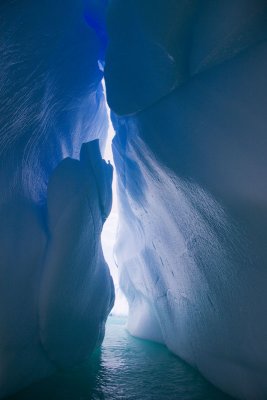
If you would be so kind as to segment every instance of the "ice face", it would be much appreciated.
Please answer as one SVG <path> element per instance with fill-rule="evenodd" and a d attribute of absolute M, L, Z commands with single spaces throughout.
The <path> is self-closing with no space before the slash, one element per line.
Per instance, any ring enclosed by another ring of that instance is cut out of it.
<path fill-rule="evenodd" d="M 37 3 L 33 1 L 1 2 L 0 9 L 1 54 L 0 99 L 0 277 L 0 394 L 1 398 L 55 371 L 58 367 L 63 368 L 79 364 L 89 357 L 92 351 L 103 340 L 105 321 L 114 301 L 114 290 L 112 281 L 102 253 L 100 238 L 103 225 L 111 209 L 112 168 L 102 160 L 99 147 L 103 150 L 107 132 L 107 116 L 101 81 L 103 73 L 99 68 L 103 41 L 94 25 L 89 26 L 82 2 L 68 1 Z"/>
<path fill-rule="evenodd" d="M 16 0 L 11 4 L 6 2 L 1 4 L 1 109 L 1 166 L 0 170 L 2 183 L 1 198 L 9 198 L 8 188 L 12 186 L 12 197 L 15 190 L 38 203 L 44 203 L 48 179 L 52 171 L 64 157 L 79 158 L 81 144 L 90 140 L 99 139 L 103 149 L 107 127 L 107 119 L 101 84 L 103 73 L 99 68 L 98 61 L 100 55 L 101 43 L 96 33 L 86 23 L 81 2 L 63 1 L 58 2 L 56 8 L 50 0 L 44 4 L 38 4 L 31 0 L 27 5 Z"/>
<path fill-rule="evenodd" d="M 201 371 L 210 381 L 233 396 L 244 399 L 265 399 L 267 395 L 266 376 L 266 345 L 267 325 L 264 317 L 267 303 L 266 292 L 267 275 L 266 268 L 267 195 L 265 181 L 267 171 L 266 154 L 266 69 L 267 65 L 266 26 L 267 7 L 265 1 L 207 2 L 203 5 L 192 2 L 180 2 L 190 8 L 189 19 L 190 41 L 172 29 L 172 16 L 168 16 L 170 31 L 155 32 L 155 26 L 168 15 L 169 4 L 160 2 L 153 9 L 149 24 L 142 19 L 146 9 L 137 2 L 116 1 L 113 10 L 111 5 L 109 30 L 111 39 L 106 66 L 106 76 L 109 104 L 119 116 L 113 116 L 117 136 L 114 141 L 115 159 L 119 179 L 120 225 L 117 258 L 120 269 L 122 286 L 130 305 L 128 328 L 132 334 L 165 343 L 170 349 Z M 171 54 L 173 40 L 178 46 L 182 39 L 187 50 L 179 56 L 185 58 L 186 72 L 182 81 L 178 70 L 174 88 L 165 82 L 171 71 L 159 61 L 154 53 L 143 50 L 149 41 L 150 46 L 161 44 L 162 54 Z M 118 77 L 122 75 L 136 91 L 126 90 Z M 135 44 L 124 48 L 128 35 Z M 140 25 L 136 36 L 133 27 L 138 19 Z M 121 30 L 119 35 L 113 18 L 117 18 Z M 176 3 L 172 13 L 179 12 L 180 1 Z M 162 68 L 162 81 L 157 74 L 157 67 Z M 164 90 L 159 90 L 159 80 L 164 86 Z M 118 62 L 123 52 L 126 58 Z M 159 5 L 168 11 L 159 11 Z M 149 76 L 146 68 L 153 70 Z"/>
<path fill-rule="evenodd" d="M 1 346 L 1 397 L 51 373 L 58 367 L 65 368 L 76 365 L 86 360 L 91 354 L 94 348 L 101 343 L 104 335 L 104 323 L 114 303 L 114 290 L 108 267 L 102 253 L 100 237 L 104 221 L 110 210 L 111 200 L 112 167 L 102 160 L 97 142 L 94 141 L 82 146 L 80 161 L 69 158 L 63 160 L 52 173 L 48 184 L 47 217 L 39 206 L 22 198 L 2 205 L 1 212 L 0 236 L 2 245 L 1 262 L 1 298 L 0 319 L 2 328 L 0 336 Z"/>
<path fill-rule="evenodd" d="M 43 2 L 14 0 L 0 3 L 0 185 L 0 326 L 0 398 L 56 370 L 83 362 L 103 337 L 105 320 L 113 304 L 114 288 L 101 250 L 100 233 L 111 208 L 111 189 L 112 169 L 102 159 L 95 139 L 99 139 L 102 151 L 106 139 L 107 119 L 101 82 L 104 65 L 108 98 L 117 135 L 113 142 L 118 178 L 120 218 L 117 254 L 122 286 L 130 305 L 129 329 L 132 334 L 161 342 L 202 372 L 206 378 L 225 391 L 242 399 L 265 399 L 267 395 L 266 379 L 267 329 L 266 321 L 266 192 L 266 72 L 267 6 L 265 0 L 207 1 L 146 0 L 52 1 Z M 107 14 L 108 35 L 104 25 Z"/>
<path fill-rule="evenodd" d="M 118 114 L 131 114 L 141 110 L 165 95 L 177 85 L 185 82 L 188 76 L 187 61 L 187 51 L 192 25 L 192 20 L 196 11 L 197 1 L 179 1 L 173 0 L 169 1 L 167 7 L 165 1 L 141 0 L 131 0 L 126 2 L 120 1 L 112 1 L 107 14 L 107 23 L 109 34 L 109 44 L 106 59 L 106 66 L 105 71 L 108 100 L 111 109 Z"/>
<path fill-rule="evenodd" d="M 97 344 L 101 344 L 104 334 L 104 323 L 113 304 L 113 284 L 102 253 L 100 237 L 104 221 L 110 211 L 111 201 L 112 167 L 101 159 L 98 142 L 94 141 L 82 146 L 80 161 L 67 158 L 60 163 L 51 176 L 48 187 L 48 226 L 50 235 L 41 282 L 39 311 L 40 317 L 40 334 L 42 343 L 50 359 L 61 367 L 73 366 L 87 359 Z"/>

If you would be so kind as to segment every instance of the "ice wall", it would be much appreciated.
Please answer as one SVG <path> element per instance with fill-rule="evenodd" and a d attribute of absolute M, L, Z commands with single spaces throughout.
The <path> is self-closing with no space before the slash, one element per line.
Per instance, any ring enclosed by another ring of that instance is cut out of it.
<path fill-rule="evenodd" d="M 117 135 L 114 141 L 114 155 L 119 179 L 120 229 L 116 255 L 120 269 L 122 286 L 130 305 L 128 328 L 132 334 L 165 343 L 172 351 L 200 370 L 207 379 L 226 392 L 240 399 L 267 399 L 266 375 L 267 371 L 267 325 L 265 316 L 267 309 L 267 249 L 266 244 L 267 222 L 266 160 L 267 92 L 266 70 L 267 66 L 267 2 L 261 0 L 211 1 L 163 1 L 111 0 L 108 16 L 109 44 L 105 70 L 108 100 L 114 112 L 113 120 Z"/>
<path fill-rule="evenodd" d="M 58 368 L 73 366 L 86 360 L 94 348 L 103 338 L 105 321 L 114 301 L 113 284 L 102 253 L 100 236 L 103 224 L 110 211 L 111 199 L 112 168 L 102 160 L 98 143 L 103 150 L 107 131 L 107 117 L 101 82 L 104 73 L 100 70 L 106 40 L 101 31 L 101 11 L 105 3 L 89 4 L 84 8 L 83 1 L 52 1 L 38 2 L 31 0 L 1 1 L 0 8 L 0 138 L 0 301 L 0 398 L 50 374 Z"/>

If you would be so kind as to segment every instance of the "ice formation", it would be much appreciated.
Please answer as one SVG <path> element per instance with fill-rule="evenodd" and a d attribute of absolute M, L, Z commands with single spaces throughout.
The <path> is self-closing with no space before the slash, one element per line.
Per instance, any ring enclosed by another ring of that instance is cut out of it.
<path fill-rule="evenodd" d="M 58 367 L 68 367 L 84 361 L 103 336 L 105 320 L 113 302 L 113 286 L 102 252 L 100 241 L 102 227 L 111 207 L 112 168 L 102 160 L 97 142 L 103 152 L 107 130 L 107 117 L 101 81 L 105 69 L 108 102 L 112 110 L 115 130 L 114 155 L 118 175 L 119 233 L 116 254 L 122 288 L 128 298 L 130 309 L 128 328 L 132 334 L 164 343 L 172 351 L 197 368 L 207 379 L 226 392 L 240 399 L 266 399 L 267 348 L 266 243 L 267 221 L 266 159 L 267 89 L 267 4 L 265 0 L 108 0 L 68 0 L 37 2 L 33 0 L 3 0 L 0 5 L 0 184 L 0 272 L 0 398 L 52 372 Z"/>
<path fill-rule="evenodd" d="M 103 41 L 89 25 L 85 18 L 82 3 L 78 1 L 40 2 L 39 1 L 1 1 L 0 8 L 0 67 L 0 181 L 1 185 L 0 202 L 0 327 L 0 394 L 1 398 L 63 367 L 75 366 L 88 358 L 95 347 L 103 338 L 105 321 L 113 304 L 114 292 L 112 281 L 102 253 L 100 237 L 103 224 L 111 209 L 111 193 L 112 167 L 102 160 L 98 143 L 103 150 L 107 131 L 107 117 L 101 82 L 103 74 L 98 65 L 101 55 Z"/>
<path fill-rule="evenodd" d="M 128 328 L 132 334 L 164 343 L 172 351 L 197 368 L 207 379 L 226 392 L 240 399 L 267 399 L 266 375 L 267 371 L 267 324 L 264 316 L 267 310 L 266 234 L 267 230 L 266 206 L 267 202 L 266 178 L 267 170 L 266 146 L 267 62 L 267 1 L 238 0 L 234 1 L 127 1 L 111 1 L 108 17 L 109 44 L 105 69 L 108 100 L 114 113 L 113 120 L 117 135 L 114 141 L 115 162 L 119 181 L 120 229 L 116 255 L 120 269 L 122 286 L 130 305 Z"/>

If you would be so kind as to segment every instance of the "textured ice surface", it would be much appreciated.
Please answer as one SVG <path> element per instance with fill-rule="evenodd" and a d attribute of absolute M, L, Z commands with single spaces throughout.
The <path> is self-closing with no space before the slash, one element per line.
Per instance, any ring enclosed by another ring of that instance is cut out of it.
<path fill-rule="evenodd" d="M 111 39 L 106 66 L 106 76 L 109 103 L 116 113 L 125 116 L 113 117 L 117 134 L 114 143 L 116 165 L 119 178 L 120 226 L 117 258 L 120 268 L 122 285 L 130 304 L 129 329 L 134 335 L 159 341 L 198 369 L 212 382 L 226 392 L 243 399 L 265 399 L 267 395 L 266 375 L 267 371 L 267 325 L 266 321 L 267 301 L 266 291 L 267 277 L 266 263 L 267 201 L 266 179 L 267 169 L 266 155 L 267 53 L 266 1 L 238 1 L 174 2 L 146 2 L 144 7 L 138 2 L 111 1 L 109 30 Z M 165 62 L 167 55 L 174 57 L 173 49 L 179 50 L 175 81 L 171 79 L 173 71 Z M 182 25 L 191 31 L 183 37 L 175 29 L 175 13 L 182 15 Z M 159 45 L 162 51 L 160 59 L 150 49 Z M 151 7 L 151 15 L 145 19 L 146 7 Z M 181 80 L 181 65 L 186 66 Z M 161 20 L 165 27 L 161 30 Z M 184 47 L 179 46 L 181 39 Z"/>
<path fill-rule="evenodd" d="M 114 294 L 113 285 L 102 252 L 100 238 L 102 227 L 111 207 L 111 192 L 112 168 L 102 160 L 97 142 L 82 144 L 98 139 L 103 150 L 107 129 L 107 117 L 101 82 L 103 74 L 100 70 L 98 60 L 102 57 L 104 40 L 99 33 L 99 24 L 94 24 L 100 11 L 94 6 L 94 18 L 90 21 L 81 1 L 1 1 L 0 8 L 0 178 L 0 356 L 0 398 L 52 372 L 57 368 L 72 366 L 82 362 L 89 357 L 93 349 L 103 338 L 105 320 L 112 306 Z"/>
<path fill-rule="evenodd" d="M 5 0 L 0 3 L 0 270 L 0 397 L 7 394 L 62 367 L 81 363 L 102 339 L 104 323 L 113 301 L 113 286 L 100 248 L 100 233 L 111 206 L 111 168 L 102 160 L 96 144 L 81 145 L 99 138 L 103 150 L 107 128 L 107 120 L 101 83 L 104 64 L 109 104 L 113 111 L 116 130 L 115 155 L 119 176 L 120 228 L 117 258 L 121 273 L 121 282 L 130 304 L 129 330 L 135 335 L 160 342 L 194 366 L 218 387 L 240 398 L 263 400 L 267 395 L 266 377 L 267 331 L 266 316 L 267 250 L 266 129 L 267 5 L 265 0 L 205 0 L 133 0 L 65 1 Z M 109 38 L 106 59 L 107 35 L 105 28 L 106 12 Z"/>
<path fill-rule="evenodd" d="M 6 182 L 1 192 L 1 199 L 9 196 L 9 187 L 13 197 L 14 190 L 39 203 L 45 201 L 48 177 L 59 161 L 68 156 L 79 158 L 81 143 L 100 138 L 102 147 L 105 140 L 107 125 L 106 113 L 101 85 L 102 73 L 99 69 L 98 61 L 102 46 L 95 31 L 87 25 L 81 5 L 82 1 L 58 1 L 56 7 L 51 0 L 41 4 L 31 0 L 23 1 L 1 2 L 0 23 L 1 40 L 0 44 L 1 56 L 0 62 L 1 72 L 0 80 L 1 94 L 0 106 L 1 114 L 0 134 L 1 168 L 1 181 Z"/>

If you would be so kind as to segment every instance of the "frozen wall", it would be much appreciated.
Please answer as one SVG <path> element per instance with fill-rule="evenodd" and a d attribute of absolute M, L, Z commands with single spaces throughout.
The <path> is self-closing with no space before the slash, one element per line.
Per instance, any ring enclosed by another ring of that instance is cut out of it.
<path fill-rule="evenodd" d="M 107 129 L 107 118 L 101 82 L 103 73 L 99 68 L 98 60 L 102 59 L 106 39 L 101 32 L 101 9 L 89 4 L 85 9 L 82 1 L 52 1 L 38 2 L 31 0 L 1 1 L 0 11 L 0 201 L 0 398 L 15 391 L 37 379 L 47 376 L 58 368 L 73 366 L 86 360 L 94 348 L 103 340 L 105 320 L 113 304 L 114 291 L 112 281 L 102 253 L 100 237 L 103 224 L 110 211 L 111 198 L 112 167 L 102 160 L 97 138 L 103 150 Z"/>
<path fill-rule="evenodd" d="M 163 342 L 174 352 L 201 371 L 207 379 L 231 395 L 244 399 L 267 399 L 267 346 L 267 325 L 265 316 L 267 309 L 267 249 L 266 244 L 267 222 L 266 160 L 267 92 L 266 70 L 267 66 L 267 7 L 265 1 L 236 0 L 232 1 L 128 1 L 111 1 L 108 17 L 109 41 L 105 70 L 108 100 L 114 112 L 113 120 L 117 135 L 114 141 L 114 154 L 119 180 L 120 228 L 116 254 L 120 270 L 122 287 L 128 298 L 130 309 L 128 328 L 133 335 Z"/>
<path fill-rule="evenodd" d="M 101 85 L 104 64 L 108 98 L 117 134 L 113 145 L 118 172 L 120 226 L 117 258 L 121 273 L 121 283 L 130 303 L 129 330 L 135 335 L 163 342 L 174 352 L 199 369 L 207 379 L 230 394 L 243 399 L 263 399 L 267 397 L 266 374 L 267 335 L 266 312 L 266 252 L 266 128 L 267 6 L 265 0 L 178 0 L 135 0 L 63 1 L 3 0 L 0 5 L 0 257 L 0 398 L 62 367 L 72 366 L 84 361 L 103 337 L 105 319 L 112 306 L 114 289 L 100 246 L 100 236 L 103 224 L 110 211 L 112 168 L 101 159 L 97 138 L 103 150 L 107 128 L 107 121 Z M 105 14 L 108 6 L 108 37 L 105 28 Z"/>

